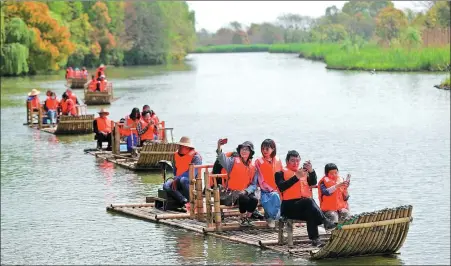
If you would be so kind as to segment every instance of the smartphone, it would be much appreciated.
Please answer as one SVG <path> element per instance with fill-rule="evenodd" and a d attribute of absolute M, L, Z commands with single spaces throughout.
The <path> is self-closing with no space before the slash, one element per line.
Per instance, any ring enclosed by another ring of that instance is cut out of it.
<path fill-rule="evenodd" d="M 228 140 L 227 138 L 223 138 L 225 139 L 221 139 L 220 142 L 221 145 L 227 144 Z"/>
<path fill-rule="evenodd" d="M 349 173 L 346 178 L 346 181 L 349 182 L 350 182 L 351 176 Z"/>

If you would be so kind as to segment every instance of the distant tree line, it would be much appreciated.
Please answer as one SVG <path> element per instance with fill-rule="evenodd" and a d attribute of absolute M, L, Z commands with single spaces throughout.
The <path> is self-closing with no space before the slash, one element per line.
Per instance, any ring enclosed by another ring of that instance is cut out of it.
<path fill-rule="evenodd" d="M 292 13 L 280 15 L 274 23 L 267 22 L 259 24 L 253 23 L 247 27 L 236 21 L 230 23 L 228 27 L 221 28 L 213 34 L 202 28 L 197 34 L 197 46 L 204 46 L 234 44 L 273 44 L 277 43 L 328 42 L 343 42 L 350 46 L 358 46 L 365 42 L 373 41 L 383 45 L 391 45 L 395 44 L 406 45 L 410 47 L 421 44 L 421 31 L 426 28 L 450 28 L 450 1 L 421 1 L 416 4 L 424 6 L 425 12 L 415 12 L 410 9 L 400 10 L 395 8 L 392 1 L 348 1 L 341 10 L 334 6 L 327 7 L 323 16 L 315 18 Z"/>

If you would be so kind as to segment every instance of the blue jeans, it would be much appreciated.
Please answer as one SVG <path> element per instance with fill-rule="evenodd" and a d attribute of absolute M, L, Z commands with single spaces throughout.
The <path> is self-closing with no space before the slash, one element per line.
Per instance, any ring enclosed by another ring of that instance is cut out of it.
<path fill-rule="evenodd" d="M 169 180 L 164 183 L 163 188 L 167 193 L 175 199 L 182 205 L 188 202 L 189 202 L 189 177 L 183 177 L 179 178 L 175 177 L 176 181 L 177 179 L 176 190 L 172 190 L 172 185 L 174 181 L 173 179 Z"/>
<path fill-rule="evenodd" d="M 54 110 L 48 110 L 47 115 L 49 119 L 50 119 L 52 124 L 55 124 L 56 122 L 56 111 Z"/>
<path fill-rule="evenodd" d="M 281 202 L 279 194 L 276 192 L 266 192 L 262 191 L 261 194 L 261 203 L 264 209 L 265 213 L 265 217 L 275 220 L 279 219 L 280 218 L 280 214 Z"/>

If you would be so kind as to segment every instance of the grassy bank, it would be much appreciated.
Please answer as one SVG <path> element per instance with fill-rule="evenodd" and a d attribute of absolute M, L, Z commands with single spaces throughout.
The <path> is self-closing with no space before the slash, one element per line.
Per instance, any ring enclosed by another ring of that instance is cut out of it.
<path fill-rule="evenodd" d="M 228 45 L 208 46 L 198 47 L 191 53 L 230 53 L 249 52 L 265 52 L 269 50 L 270 45 L 264 44 L 256 44 L 254 45 Z"/>
<path fill-rule="evenodd" d="M 335 43 L 330 44 L 308 43 L 300 44 L 285 44 L 263 45 L 229 45 L 219 46 L 199 47 L 196 51 L 205 53 L 244 52 L 256 52 L 267 51 L 271 53 L 299 53 L 300 57 L 316 60 L 322 60 L 327 64 L 327 68 L 333 69 L 350 70 L 371 70 L 373 69 L 381 71 L 444 71 L 450 66 L 450 52 L 449 47 L 439 48 L 420 48 L 416 49 L 398 48 L 383 48 L 372 44 L 368 44 L 357 50 L 353 49 L 349 50 L 341 44 Z"/>
<path fill-rule="evenodd" d="M 436 85 L 435 87 L 440 89 L 451 90 L 451 79 L 449 75 L 448 78 L 445 79 L 440 85 Z"/>

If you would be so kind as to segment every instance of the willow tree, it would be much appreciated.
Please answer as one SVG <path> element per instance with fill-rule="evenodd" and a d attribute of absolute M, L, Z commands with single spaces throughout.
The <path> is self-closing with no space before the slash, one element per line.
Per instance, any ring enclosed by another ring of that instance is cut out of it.
<path fill-rule="evenodd" d="M 1 51 L 2 62 L 1 75 L 17 75 L 29 73 L 28 58 L 29 60 L 29 47 L 33 41 L 34 37 L 34 33 L 30 30 L 22 19 L 15 17 L 10 20 L 4 27 L 4 32 L 2 38 L 2 46 Z"/>

